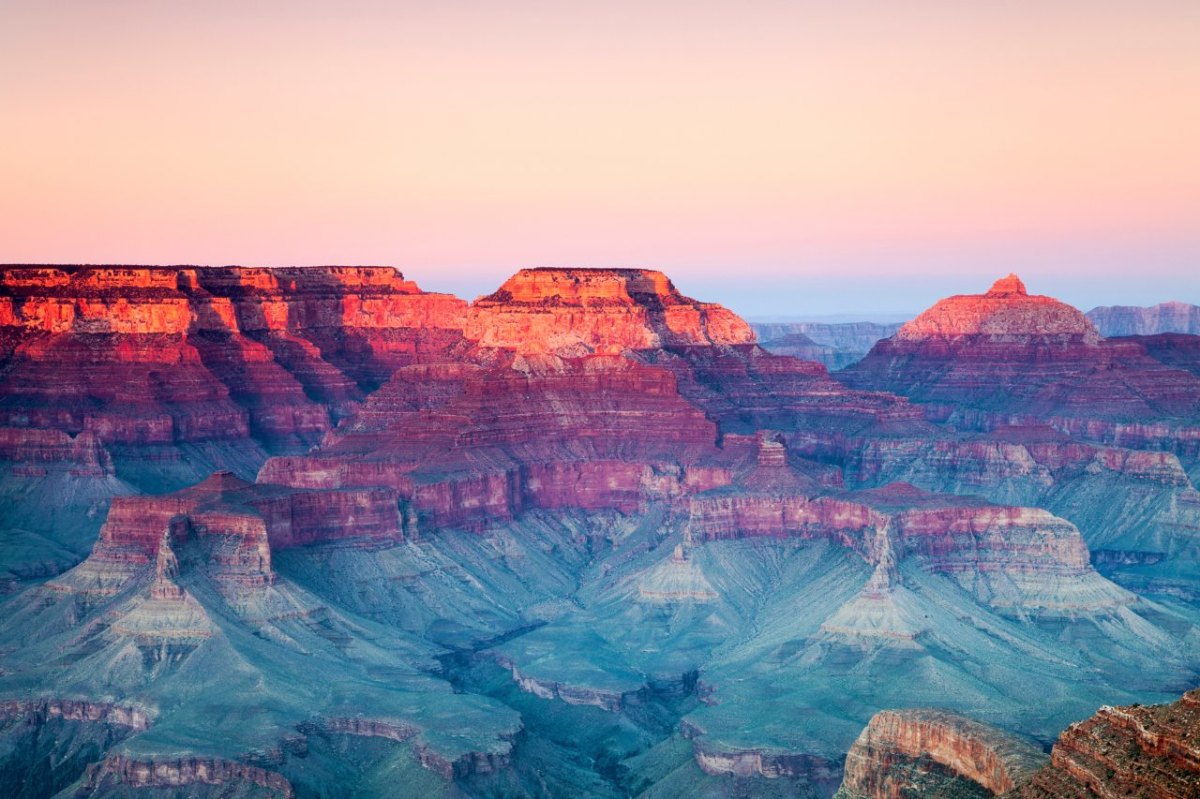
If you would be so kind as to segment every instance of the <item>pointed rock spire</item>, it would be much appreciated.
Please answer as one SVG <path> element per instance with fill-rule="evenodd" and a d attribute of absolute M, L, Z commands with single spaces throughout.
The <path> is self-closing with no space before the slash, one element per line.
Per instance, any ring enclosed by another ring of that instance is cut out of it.
<path fill-rule="evenodd" d="M 178 576 L 179 570 L 178 560 L 171 545 L 171 532 L 169 526 L 163 532 L 157 551 L 155 561 L 155 575 L 151 590 L 151 594 L 154 599 L 182 599 L 183 591 L 175 583 L 173 579 Z"/>
<path fill-rule="evenodd" d="M 891 540 L 890 522 L 877 530 L 874 547 L 877 560 L 873 574 L 862 590 L 862 595 L 874 598 L 881 598 L 891 593 L 893 588 L 899 581 L 899 575 Z"/>
<path fill-rule="evenodd" d="M 1027 292 L 1025 286 L 1018 276 L 1014 273 L 1010 273 L 1009 275 L 996 281 L 988 291 L 987 296 L 1004 296 L 1011 295 L 1026 296 Z"/>

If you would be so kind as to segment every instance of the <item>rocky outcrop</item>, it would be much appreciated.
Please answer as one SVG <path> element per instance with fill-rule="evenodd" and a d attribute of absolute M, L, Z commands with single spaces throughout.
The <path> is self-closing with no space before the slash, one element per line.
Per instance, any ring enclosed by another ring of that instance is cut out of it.
<path fill-rule="evenodd" d="M 182 789 L 200 785 L 223 786 L 240 794 L 249 790 L 249 795 L 290 799 L 296 795 L 291 784 L 282 774 L 256 766 L 216 757 L 150 758 L 137 758 L 121 754 L 112 754 L 96 766 L 90 767 L 76 796 L 104 795 L 124 792 L 134 789 Z"/>
<path fill-rule="evenodd" d="M 987 293 L 980 295 L 957 295 L 940 301 L 913 320 L 901 326 L 894 337 L 900 341 L 956 340 L 978 338 L 999 342 L 1046 342 L 1095 344 L 1100 339 L 1096 329 L 1081 312 L 1050 297 L 1028 294 L 1022 281 L 1013 273 L 994 283 Z"/>
<path fill-rule="evenodd" d="M 1200 794 L 1200 694 L 1194 690 L 1173 704 L 1101 708 L 1094 716 L 1069 726 L 1057 739 L 1047 764 L 1045 755 L 1029 742 L 984 724 L 939 710 L 900 710 L 877 713 L 847 755 L 844 780 L 837 799 L 897 799 L 927 795 L 1004 796 L 1008 799 L 1117 799 L 1122 796 L 1149 799 L 1189 799 Z"/>
<path fill-rule="evenodd" d="M 16 699 L 0 700 L 0 719 L 30 718 L 31 723 L 44 723 L 50 719 L 58 718 L 67 720 L 99 723 L 127 728 L 134 731 L 143 731 L 149 728 L 152 719 L 144 709 L 133 706 L 83 700 L 45 698 L 41 699 Z"/>
<path fill-rule="evenodd" d="M 898 392 L 923 405 L 928 419 L 968 429 L 989 430 L 1008 425 L 1048 424 L 1077 437 L 1128 447 L 1164 449 L 1192 457 L 1197 450 L 1196 440 L 1200 433 L 1200 379 L 1185 371 L 1171 368 L 1152 357 L 1136 340 L 1101 340 L 1094 326 L 1078 311 L 1051 298 L 1027 295 L 1020 281 L 1011 276 L 1000 281 L 987 294 L 958 296 L 943 300 L 899 330 L 896 335 L 877 344 L 865 359 L 837 375 L 850 386 Z"/>
<path fill-rule="evenodd" d="M 494 654 L 496 661 L 511 672 L 513 682 L 523 691 L 548 700 L 558 700 L 570 705 L 584 705 L 596 707 L 609 712 L 618 712 L 623 708 L 627 694 L 620 692 L 582 686 L 575 686 L 552 680 L 539 679 L 522 673 L 512 660 L 502 655 Z"/>
<path fill-rule="evenodd" d="M 715 745 L 704 737 L 702 731 L 685 722 L 681 726 L 682 735 L 691 740 L 695 762 L 707 774 L 718 776 L 750 777 L 759 776 L 771 779 L 784 777 L 796 779 L 811 786 L 821 792 L 832 791 L 837 784 L 839 773 L 837 764 L 819 756 L 761 749 L 728 748 Z"/>
<path fill-rule="evenodd" d="M 688 536 L 698 541 L 762 536 L 829 539 L 852 549 L 874 566 L 888 556 L 915 559 L 931 572 L 955 576 L 982 601 L 996 608 L 1022 608 L 1049 614 L 1107 610 L 1129 604 L 1134 596 L 1105 581 L 1092 569 L 1084 540 L 1076 527 L 1042 509 L 998 506 L 977 499 L 927 493 L 908 485 L 894 484 L 880 489 L 808 498 L 802 495 L 720 490 L 699 494 L 689 500 Z"/>
<path fill-rule="evenodd" d="M 356 716 L 322 718 L 314 723 L 307 723 L 300 726 L 300 732 L 305 733 L 317 730 L 324 734 L 383 738 L 400 743 L 411 742 L 413 753 L 421 765 L 448 780 L 492 774 L 509 768 L 511 764 L 511 740 L 503 737 L 491 751 L 468 751 L 456 757 L 449 757 L 428 746 L 419 737 L 422 729 L 405 721 L 376 719 Z"/>
<path fill-rule="evenodd" d="M 1129 336 L 1151 336 L 1167 333 L 1177 333 L 1200 335 L 1200 306 L 1174 301 L 1147 307 L 1129 306 L 1100 306 L 1087 312 L 1087 316 L 1104 337 Z"/>
<path fill-rule="evenodd" d="M 46 585 L 51 590 L 96 598 L 114 596 L 149 565 L 156 568 L 156 600 L 186 600 L 163 573 L 164 548 L 170 549 L 169 560 L 174 565 L 178 553 L 198 564 L 208 576 L 232 587 L 250 588 L 273 584 L 272 551 L 311 544 L 343 543 L 353 546 L 373 546 L 403 541 L 404 529 L 396 493 L 386 488 L 345 489 L 316 492 L 248 483 L 227 472 L 218 472 L 200 484 L 170 495 L 119 497 L 114 501 L 90 557 L 79 567 Z"/>
<path fill-rule="evenodd" d="M 1148 799 L 1186 799 L 1200 795 L 1200 692 L 1191 691 L 1173 704 L 1147 706 L 1103 707 L 1093 717 L 1072 725 L 1060 736 L 1053 749 L 1050 763 L 1011 794 L 1022 799 L 1115 799 L 1119 797 L 1144 797 Z"/>
<path fill-rule="evenodd" d="M 0 461 L 8 461 L 12 464 L 9 468 L 30 476 L 44 475 L 47 468 L 64 467 L 74 476 L 102 476 L 115 474 L 111 454 L 104 448 L 95 434 L 90 431 L 82 431 L 74 435 L 58 430 L 50 430 L 6 427 L 0 429 Z"/>
<path fill-rule="evenodd" d="M 6 267 L 0 270 L 0 337 L 10 344 L 0 355 L 0 425 L 94 435 L 104 444 L 147 446 L 253 438 L 271 449 L 314 443 L 367 392 L 380 385 L 397 368 L 443 352 L 460 340 L 466 304 L 454 297 L 424 293 L 390 267 L 323 267 L 280 269 L 173 267 Z"/>
<path fill-rule="evenodd" d="M 904 799 L 930 795 L 960 795 L 950 792 L 958 781 L 966 781 L 988 796 L 1006 793 L 1025 781 L 1045 763 L 1046 755 L 1033 744 L 1003 731 L 958 715 L 935 709 L 885 710 L 875 715 L 847 754 L 842 785 L 837 799 Z M 963 786 L 963 795 L 970 795 L 968 786 Z"/>
<path fill-rule="evenodd" d="M 521 270 L 492 294 L 478 299 L 470 307 L 465 328 L 465 337 L 483 346 L 509 348 L 524 352 L 576 356 L 596 352 L 609 354 L 668 346 L 743 344 L 754 342 L 752 329 L 736 315 L 716 304 L 698 302 L 680 294 L 664 274 L 648 270 L 630 269 L 578 269 L 542 268 Z"/>

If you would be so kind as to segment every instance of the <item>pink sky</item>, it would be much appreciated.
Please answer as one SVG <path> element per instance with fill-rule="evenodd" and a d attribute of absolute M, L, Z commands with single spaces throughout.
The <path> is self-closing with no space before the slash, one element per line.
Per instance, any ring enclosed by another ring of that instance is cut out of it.
<path fill-rule="evenodd" d="M 916 311 L 946 291 L 983 290 L 996 275 L 1018 270 L 1033 290 L 1054 291 L 1079 305 L 1200 297 L 1200 2 L 893 2 L 838 3 L 316 3 L 6 2 L 0 11 L 0 262 L 278 263 L 394 263 L 424 286 L 472 294 L 492 289 L 518 267 L 535 265 L 642 266 L 666 270 L 683 289 L 750 314 Z"/>

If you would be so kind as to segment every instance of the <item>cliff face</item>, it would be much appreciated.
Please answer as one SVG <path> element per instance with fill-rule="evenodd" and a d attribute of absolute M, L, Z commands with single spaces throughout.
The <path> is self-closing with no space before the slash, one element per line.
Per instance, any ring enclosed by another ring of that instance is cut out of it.
<path fill-rule="evenodd" d="M 270 554 L 272 550 L 309 544 L 347 541 L 368 544 L 374 540 L 396 542 L 404 537 L 396 493 L 383 488 L 313 492 L 246 483 L 230 473 L 220 471 L 198 485 L 167 496 L 120 497 L 115 500 L 97 542 L 92 558 L 117 563 L 142 565 L 153 562 L 164 539 L 183 543 L 193 538 L 222 537 L 232 540 L 216 548 L 231 569 L 238 562 L 250 570 L 244 578 L 270 581 Z"/>
<path fill-rule="evenodd" d="M 446 348 L 459 339 L 466 304 L 453 297 L 423 293 L 390 267 L 324 267 L 285 269 L 118 267 L 9 267 L 0 270 L 0 327 L 8 346 L 0 366 L 0 424 L 13 428 L 89 432 L 106 445 L 162 445 L 252 438 L 269 447 L 314 443 L 355 400 L 384 381 L 394 369 Z"/>
<path fill-rule="evenodd" d="M 1053 749 L 1050 763 L 1011 795 L 1024 799 L 1068 799 L 1090 797 L 1105 799 L 1133 796 L 1151 799 L 1183 799 L 1200 795 L 1200 694 L 1192 690 L 1175 703 L 1155 706 L 1104 707 L 1091 718 L 1070 726 L 1059 738 Z"/>
<path fill-rule="evenodd" d="M 1150 336 L 1167 333 L 1176 333 L 1200 335 L 1200 306 L 1179 302 L 1168 302 L 1148 307 L 1128 306 L 1105 306 L 1094 308 L 1087 312 L 1087 316 L 1104 337 L 1131 336 Z"/>
<path fill-rule="evenodd" d="M 981 601 L 998 609 L 1041 613 L 1049 615 L 1106 612 L 1132 602 L 1135 597 L 1102 579 L 1090 565 L 1088 549 L 1076 527 L 1042 509 L 997 506 L 968 498 L 932 494 L 898 483 L 876 490 L 809 498 L 800 493 L 742 490 L 735 486 L 700 494 L 689 500 L 688 531 L 694 541 L 763 536 L 829 539 L 853 550 L 876 569 L 889 570 L 898 562 L 910 557 L 930 572 L 952 576 Z"/>
<path fill-rule="evenodd" d="M 1173 368 L 1187 371 L 1200 377 L 1200 335 L 1188 335 L 1169 333 L 1149 336 L 1141 336 L 1130 339 L 1142 346 L 1151 357 Z"/>
<path fill-rule="evenodd" d="M 105 795 L 136 789 L 195 789 L 199 786 L 219 786 L 225 790 L 256 797 L 274 797 L 278 799 L 292 799 L 295 793 L 291 783 L 281 775 L 263 768 L 218 758 L 189 757 L 169 759 L 141 760 L 115 753 L 98 765 L 90 768 L 77 795 L 88 796 Z"/>
<path fill-rule="evenodd" d="M 429 380 L 422 386 L 404 369 L 331 437 L 316 456 L 270 459 L 260 474 L 260 481 L 307 487 L 386 486 L 394 488 L 424 520 L 435 526 L 472 526 L 513 517 L 531 507 L 635 510 L 648 496 L 664 497 L 684 491 L 691 466 L 716 453 L 716 429 L 703 413 L 680 398 L 672 374 L 615 356 L 557 360 L 547 368 L 477 367 L 421 373 Z"/>
<path fill-rule="evenodd" d="M 1010 799 L 1115 799 L 1132 796 L 1147 799 L 1189 799 L 1200 794 L 1200 698 L 1194 690 L 1173 704 L 1101 708 L 1093 717 L 1071 725 L 1060 735 L 1049 758 L 1027 741 L 967 718 L 936 710 L 884 711 L 875 715 L 846 757 L 845 776 L 837 799 L 897 799 L 927 795 L 950 796 L 1004 796 Z"/>
<path fill-rule="evenodd" d="M 510 348 L 525 352 L 547 352 L 575 356 L 595 352 L 614 354 L 626 350 L 641 350 L 667 346 L 748 344 L 754 341 L 754 333 L 743 320 L 717 304 L 697 302 L 680 294 L 664 274 L 647 270 L 584 270 L 548 268 L 521 270 L 497 291 L 472 303 L 465 327 L 465 337 L 484 346 Z"/>
<path fill-rule="evenodd" d="M 992 429 L 1003 425 L 1047 423 L 1078 437 L 1139 448 L 1166 449 L 1193 456 L 1200 431 L 1200 380 L 1193 374 L 1166 366 L 1133 340 L 1102 340 L 1092 323 L 1078 311 L 1049 297 L 1027 295 L 1019 281 L 1013 275 L 1000 281 L 986 294 L 957 296 L 942 301 L 900 329 L 896 336 L 878 343 L 864 360 L 838 374 L 851 386 L 898 392 L 925 406 L 927 418 L 973 429 Z M 1158 431 L 1146 426 L 1151 420 L 1159 425 Z"/>
<path fill-rule="evenodd" d="M 1200 504 L 1193 486 L 1200 436 L 1187 434 L 1196 393 L 1188 341 L 1103 341 L 1077 312 L 1004 279 L 985 295 L 948 300 L 882 344 L 842 382 L 820 364 L 766 352 L 728 310 L 681 296 L 662 274 L 641 270 L 525 270 L 476 303 L 423 293 L 390 268 L 321 266 L 309 269 L 7 268 L 0 297 L 0 536 L 43 583 L 5 601 L 0 627 L 0 697 L 36 697 L 44 686 L 90 701 L 85 710 L 30 709 L 43 726 L 95 723 L 104 740 L 71 762 L 97 764 L 79 787 L 105 796 L 133 783 L 152 791 L 255 792 L 319 793 L 339 780 L 365 793 L 401 772 L 433 796 L 465 779 L 473 793 L 642 794 L 669 780 L 653 761 L 665 745 L 697 792 L 792 780 L 778 791 L 832 793 L 843 755 L 875 710 L 919 704 L 988 709 L 989 720 L 1048 739 L 1107 697 L 1136 702 L 1195 673 L 1197 640 L 1190 609 Z M 905 717 L 869 740 L 851 776 L 891 797 L 941 784 L 988 793 L 1016 778 L 993 734 L 947 718 Z M 67 515 L 95 521 L 81 551 L 41 566 Z M 116 695 L 153 709 L 139 727 L 122 727 L 100 709 Z M 1146 602 L 1127 588 L 1171 589 L 1169 601 Z M 1131 581 L 1118 586 L 1093 569 L 1093 561 Z M 870 761 L 892 769 L 872 783 Z"/>
<path fill-rule="evenodd" d="M 1041 750 L 1029 742 L 993 727 L 944 711 L 928 709 L 907 709 L 876 713 L 847 755 L 843 781 L 837 799 L 906 799 L 935 794 L 950 796 L 965 795 L 991 796 L 1006 793 L 1029 778 L 1047 759 Z"/>

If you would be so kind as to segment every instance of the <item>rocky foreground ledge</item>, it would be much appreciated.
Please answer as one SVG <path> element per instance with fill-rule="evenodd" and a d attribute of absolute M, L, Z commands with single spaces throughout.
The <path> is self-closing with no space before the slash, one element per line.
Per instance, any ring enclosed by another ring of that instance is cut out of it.
<path fill-rule="evenodd" d="M 1200 691 L 1190 691 L 1174 704 L 1101 708 L 1093 717 L 1072 725 L 1059 736 L 1049 759 L 1032 743 L 990 726 L 941 710 L 919 709 L 884 711 L 875 715 L 846 758 L 844 782 L 835 799 L 915 799 L 927 796 L 964 797 L 1005 797 L 1009 799 L 1114 799 L 1130 797 L 1149 799 L 1194 799 L 1200 795 Z"/>

